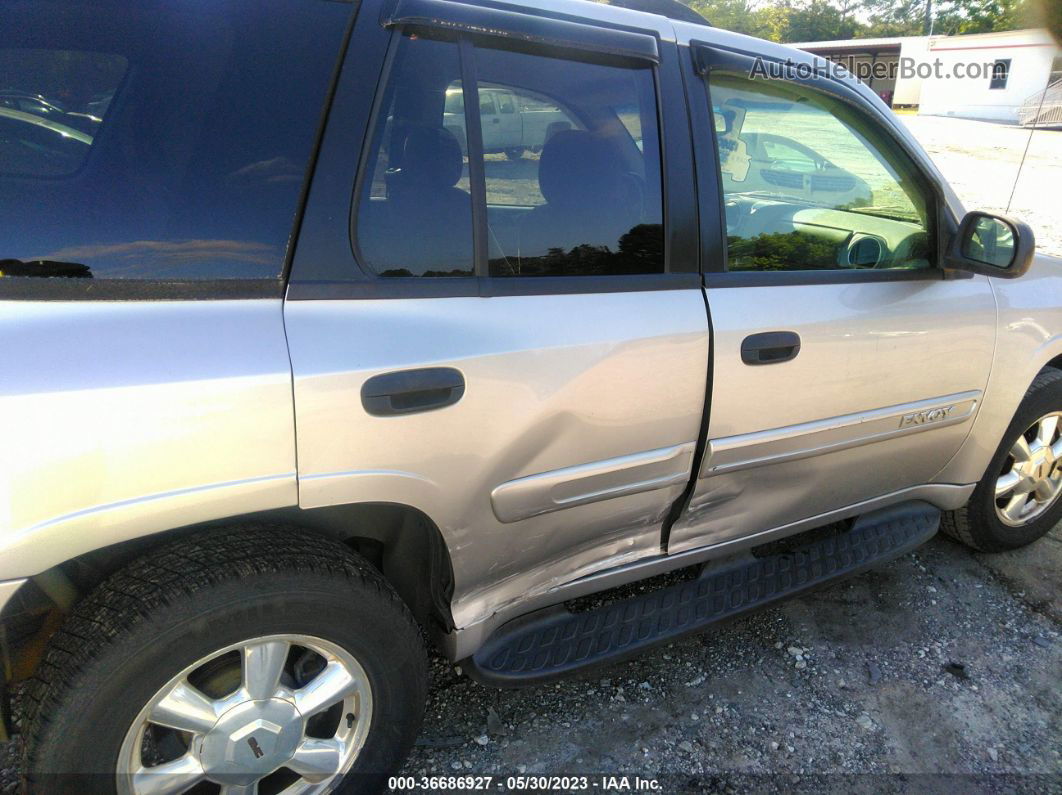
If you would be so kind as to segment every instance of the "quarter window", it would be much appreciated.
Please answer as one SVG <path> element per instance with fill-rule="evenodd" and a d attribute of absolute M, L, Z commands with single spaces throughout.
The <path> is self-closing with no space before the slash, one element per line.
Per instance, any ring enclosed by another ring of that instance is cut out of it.
<path fill-rule="evenodd" d="M 826 94 L 792 83 L 772 82 L 713 73 L 710 82 L 727 226 L 728 270 L 920 269 L 932 266 L 931 208 L 913 165 L 899 152 L 887 145 L 871 121 Z"/>
<path fill-rule="evenodd" d="M 10 277 L 57 277 L 138 280 L 280 279 L 330 75 L 339 54 L 346 11 L 324 3 L 308 5 L 300 0 L 228 0 L 178 5 L 155 0 L 127 5 L 119 14 L 111 4 L 58 0 L 50 2 L 0 3 L 0 216 L 0 282 Z M 289 48 L 301 54 L 277 69 L 274 57 Z"/>

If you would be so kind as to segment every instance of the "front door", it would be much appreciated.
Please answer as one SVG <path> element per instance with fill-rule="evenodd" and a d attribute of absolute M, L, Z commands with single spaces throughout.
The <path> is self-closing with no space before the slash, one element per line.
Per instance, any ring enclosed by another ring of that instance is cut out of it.
<path fill-rule="evenodd" d="M 705 139 L 715 136 L 726 223 L 727 272 L 707 274 L 707 296 L 713 324 L 714 372 L 707 449 L 688 511 L 671 530 L 670 553 L 752 535 L 929 483 L 956 452 L 968 433 L 988 376 L 994 341 L 994 301 L 986 277 L 943 279 L 936 242 L 937 198 L 913 161 L 883 130 L 883 123 L 809 84 L 750 78 L 739 58 L 711 68 L 708 99 L 714 130 L 698 130 Z"/>
<path fill-rule="evenodd" d="M 351 180 L 341 184 L 350 153 L 348 125 L 356 127 L 346 98 L 364 87 L 365 44 L 346 66 L 329 122 L 296 254 L 285 320 L 294 370 L 300 500 L 304 508 L 367 502 L 411 505 L 440 528 L 456 574 L 452 610 L 457 626 L 466 627 L 513 602 L 584 574 L 659 553 L 662 522 L 689 482 L 706 387 L 709 330 L 697 273 L 670 273 L 664 243 L 660 142 L 654 61 L 574 52 L 542 54 L 507 49 L 504 41 L 456 39 L 421 29 L 385 32 L 365 9 L 367 36 L 387 35 L 394 50 L 367 144 L 352 213 L 355 260 L 349 246 Z M 548 100 L 579 122 L 515 161 L 485 152 L 494 86 Z M 464 124 L 445 124 L 460 106 Z M 653 37 L 637 35 L 639 45 L 656 45 Z"/>

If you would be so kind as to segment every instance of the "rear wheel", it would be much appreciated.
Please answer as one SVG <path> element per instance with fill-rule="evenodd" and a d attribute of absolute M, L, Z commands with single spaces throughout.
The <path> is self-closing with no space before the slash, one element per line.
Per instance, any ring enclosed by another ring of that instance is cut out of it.
<path fill-rule="evenodd" d="M 1062 378 L 1062 370 L 1047 369 L 1039 374 L 1028 391 L 984 476 L 965 507 L 943 515 L 942 530 L 978 550 L 992 552 L 1019 548 L 1039 539 L 1062 519 Z"/>
<path fill-rule="evenodd" d="M 178 542 L 112 576 L 82 602 L 52 640 L 31 693 L 27 713 L 27 783 L 34 791 L 106 791 L 122 793 L 306 793 L 375 790 L 403 759 L 419 728 L 426 691 L 426 659 L 420 632 L 403 604 L 377 572 L 338 543 L 294 531 L 262 528 L 229 535 L 205 535 Z"/>
<path fill-rule="evenodd" d="M 522 158 L 526 150 L 524 147 L 513 147 L 505 149 L 506 157 L 511 161 L 516 161 Z"/>

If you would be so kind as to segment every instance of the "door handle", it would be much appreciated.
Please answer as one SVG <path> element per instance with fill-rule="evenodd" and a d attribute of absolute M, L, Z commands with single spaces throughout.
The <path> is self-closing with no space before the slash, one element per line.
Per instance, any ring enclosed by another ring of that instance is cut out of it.
<path fill-rule="evenodd" d="M 750 365 L 758 365 L 778 363 L 790 360 L 796 357 L 799 352 L 801 343 L 799 337 L 796 333 L 787 331 L 775 331 L 755 334 L 746 337 L 741 344 L 741 358 L 744 363 Z"/>
<path fill-rule="evenodd" d="M 361 396 L 363 407 L 372 416 L 395 416 L 437 409 L 454 404 L 461 399 L 465 390 L 465 381 L 460 371 L 447 367 L 433 367 L 387 373 L 371 377 L 362 385 Z"/>

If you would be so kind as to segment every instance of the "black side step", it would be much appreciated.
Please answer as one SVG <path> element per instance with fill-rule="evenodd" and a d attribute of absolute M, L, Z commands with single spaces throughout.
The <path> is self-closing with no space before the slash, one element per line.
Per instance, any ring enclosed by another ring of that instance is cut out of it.
<path fill-rule="evenodd" d="M 848 530 L 769 557 L 743 559 L 723 569 L 708 567 L 696 579 L 606 605 L 592 611 L 573 613 L 561 606 L 534 612 L 500 626 L 465 664 L 471 675 L 485 683 L 506 687 L 536 684 L 589 666 L 618 661 L 655 644 L 671 640 L 807 590 L 856 573 L 909 552 L 931 538 L 937 531 L 941 511 L 924 502 L 910 502 L 859 517 Z"/>

